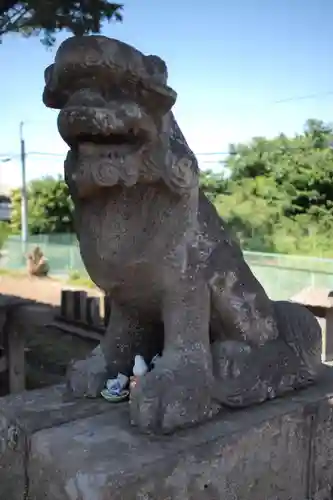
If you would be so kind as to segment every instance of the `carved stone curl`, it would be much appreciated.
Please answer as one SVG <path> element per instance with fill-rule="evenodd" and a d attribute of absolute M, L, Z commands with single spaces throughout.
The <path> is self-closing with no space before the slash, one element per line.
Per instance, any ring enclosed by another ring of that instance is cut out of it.
<path fill-rule="evenodd" d="M 115 376 L 119 371 L 130 375 L 135 354 L 142 354 L 148 360 L 158 352 L 163 353 L 153 370 L 139 380 L 131 395 L 131 421 L 146 432 L 166 433 L 207 419 L 226 406 L 240 407 L 264 401 L 311 384 L 318 378 L 321 370 L 321 331 L 315 319 L 305 308 L 286 302 L 272 302 L 247 265 L 238 244 L 233 240 L 225 224 L 198 186 L 198 165 L 171 112 L 177 95 L 167 84 L 167 67 L 157 56 L 146 56 L 129 45 L 101 36 L 70 38 L 59 47 L 54 63 L 45 72 L 44 104 L 60 110 L 58 121 L 59 132 L 70 148 L 65 164 L 65 176 L 75 207 L 76 228 L 83 260 L 93 281 L 111 296 L 112 310 L 106 335 L 100 347 L 85 360 L 70 366 L 67 383 L 76 395 L 96 396 L 106 376 Z"/>

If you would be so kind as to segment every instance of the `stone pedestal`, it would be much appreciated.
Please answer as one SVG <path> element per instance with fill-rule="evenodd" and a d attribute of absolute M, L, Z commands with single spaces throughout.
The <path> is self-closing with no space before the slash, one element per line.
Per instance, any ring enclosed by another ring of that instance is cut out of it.
<path fill-rule="evenodd" d="M 98 414 L 110 410 L 109 405 L 101 399 L 91 400 L 74 400 L 65 396 L 65 387 L 62 385 L 34 391 L 26 391 L 18 395 L 11 395 L 0 398 L 0 500 L 31 500 L 35 497 L 30 496 L 28 468 L 30 457 L 29 448 L 36 435 L 44 429 L 56 428 L 68 422 Z M 68 447 L 64 446 L 63 454 L 65 457 Z"/>
<path fill-rule="evenodd" d="M 54 388 L 3 398 L 0 407 L 1 450 L 0 469 L 0 498 L 15 500 L 217 500 L 328 500 L 332 498 L 333 487 L 333 371 L 329 368 L 321 385 L 296 394 L 292 397 L 273 401 L 253 408 L 221 415 L 216 419 L 199 427 L 161 438 L 143 436 L 129 426 L 128 403 L 114 405 L 94 400 L 64 402 L 61 388 Z"/>

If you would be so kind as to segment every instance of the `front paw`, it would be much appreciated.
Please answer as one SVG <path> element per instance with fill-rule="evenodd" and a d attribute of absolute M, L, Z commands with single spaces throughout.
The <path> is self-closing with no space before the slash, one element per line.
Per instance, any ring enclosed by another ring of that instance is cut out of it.
<path fill-rule="evenodd" d="M 213 381 L 211 372 L 200 359 L 195 359 L 193 352 L 181 355 L 177 352 L 174 356 L 171 352 L 164 355 L 156 364 L 154 370 L 141 377 L 131 394 L 130 407 L 132 424 L 137 425 L 141 431 L 155 433 L 170 433 L 176 429 L 192 425 L 208 419 L 219 411 L 220 406 L 212 402 L 211 394 Z"/>
<path fill-rule="evenodd" d="M 100 347 L 99 345 L 86 359 L 72 362 L 68 368 L 66 376 L 67 380 L 67 390 L 76 397 L 89 397 L 94 398 L 98 397 L 107 379 L 107 368 L 105 359 Z"/>

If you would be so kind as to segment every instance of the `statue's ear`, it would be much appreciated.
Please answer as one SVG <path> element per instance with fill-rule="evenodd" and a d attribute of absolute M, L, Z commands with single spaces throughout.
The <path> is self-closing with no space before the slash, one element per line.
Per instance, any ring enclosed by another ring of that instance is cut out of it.
<path fill-rule="evenodd" d="M 166 63 L 162 59 L 154 55 L 144 56 L 144 59 L 146 70 L 150 77 L 152 77 L 158 84 L 163 86 L 167 85 L 168 73 Z"/>
<path fill-rule="evenodd" d="M 66 101 L 65 95 L 57 89 L 57 80 L 56 75 L 54 69 L 56 65 L 52 64 L 46 68 L 44 72 L 44 77 L 45 85 L 42 98 L 45 106 L 54 109 L 61 109 L 64 105 Z"/>
<path fill-rule="evenodd" d="M 52 64 L 47 67 L 46 68 L 44 72 L 44 82 L 46 86 L 50 85 L 52 77 L 53 72 L 54 64 Z"/>
<path fill-rule="evenodd" d="M 146 77 L 146 97 L 148 105 L 148 108 L 152 108 L 153 112 L 157 112 L 160 114 L 165 114 L 171 110 L 177 99 L 177 93 L 172 88 L 167 85 L 168 73 L 166 64 L 162 59 L 154 55 L 150 55 L 148 56 L 144 56 L 144 62 Z"/>

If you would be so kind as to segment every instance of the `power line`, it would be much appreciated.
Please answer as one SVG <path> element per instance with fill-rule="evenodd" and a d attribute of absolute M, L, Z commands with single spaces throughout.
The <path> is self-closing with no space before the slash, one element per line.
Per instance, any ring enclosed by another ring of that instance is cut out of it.
<path fill-rule="evenodd" d="M 291 102 L 295 102 L 295 101 L 312 99 L 323 98 L 333 96 L 333 91 L 326 91 L 324 92 L 320 92 L 312 94 L 297 96 L 281 99 L 272 102 L 272 104 L 279 104 Z"/>
<path fill-rule="evenodd" d="M 227 160 L 220 160 L 214 161 L 209 160 L 205 161 L 200 161 L 199 164 L 226 164 L 227 162 Z"/>
<path fill-rule="evenodd" d="M 58 153 L 44 152 L 40 152 L 35 151 L 27 153 L 27 155 L 42 156 L 60 157 L 63 158 L 68 153 Z"/>
<path fill-rule="evenodd" d="M 229 152 L 209 152 L 205 153 L 195 153 L 196 156 L 207 156 L 224 155 L 228 155 L 232 153 Z"/>
<path fill-rule="evenodd" d="M 19 154 L 15 153 L 6 153 L 8 154 L 3 153 L 5 154 L 0 154 L 0 158 L 11 158 L 15 156 L 19 156 Z"/>
<path fill-rule="evenodd" d="M 64 158 L 65 154 L 67 153 L 60 154 L 62 153 L 43 152 L 31 151 L 33 152 L 28 152 L 27 151 L 26 156 L 46 156 Z M 20 157 L 20 154 L 17 153 L 13 154 L 2 154 L 1 152 L 0 157 L 0 162 L 2 157 L 7 159 L 7 158 L 11 160 Z"/>

